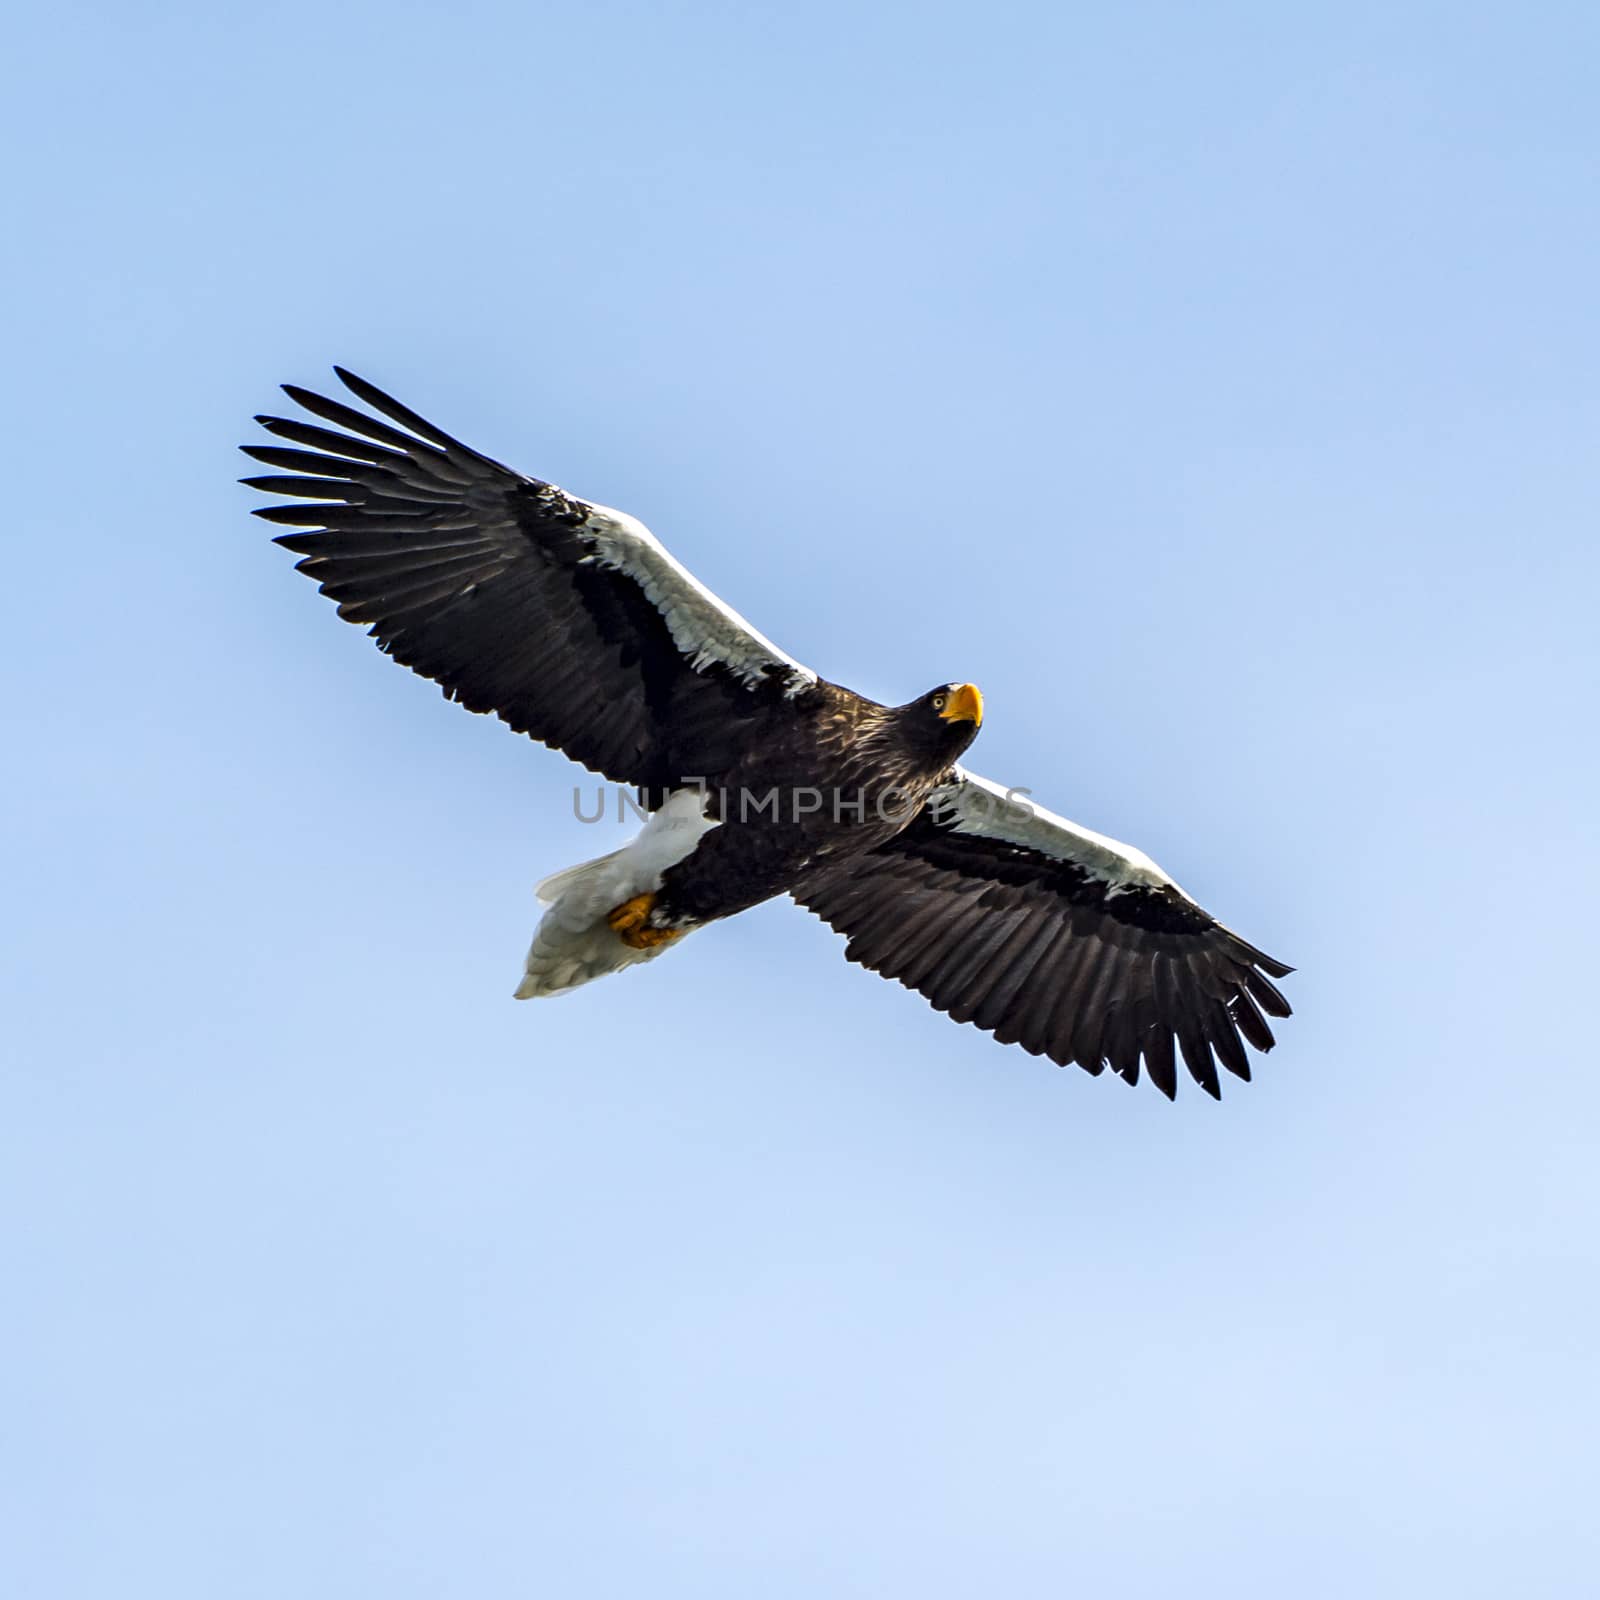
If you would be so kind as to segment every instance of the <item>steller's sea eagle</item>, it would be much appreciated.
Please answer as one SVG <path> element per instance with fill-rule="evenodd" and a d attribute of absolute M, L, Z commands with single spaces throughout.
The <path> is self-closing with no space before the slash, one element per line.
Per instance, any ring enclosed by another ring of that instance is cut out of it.
<path fill-rule="evenodd" d="M 937 1009 L 1051 1060 L 1138 1081 L 1141 1064 L 1164 1095 L 1175 1095 L 1177 1056 L 1203 1090 L 1219 1096 L 1217 1064 L 1248 1080 L 1247 1043 L 1263 1053 L 1275 1043 L 1266 1018 L 1291 1014 L 1273 980 L 1291 971 L 1216 922 L 1145 854 L 1069 822 L 958 764 L 982 724 L 983 698 L 970 682 L 945 683 L 900 706 L 885 706 L 825 680 L 777 647 L 695 580 L 638 520 L 513 471 L 465 446 L 362 379 L 335 368 L 344 386 L 386 420 L 291 385 L 284 392 L 327 426 L 263 415 L 256 420 L 285 443 L 243 447 L 275 472 L 243 482 L 302 502 L 261 507 L 255 514 L 295 530 L 278 538 L 347 620 L 367 627 L 382 649 L 473 712 L 487 712 L 616 782 L 638 787 L 650 814 L 639 837 L 620 851 L 553 876 L 538 887 L 546 910 L 529 951 L 518 998 L 555 994 L 661 953 L 692 930 L 785 892 L 847 937 L 846 957 L 922 993 Z"/>

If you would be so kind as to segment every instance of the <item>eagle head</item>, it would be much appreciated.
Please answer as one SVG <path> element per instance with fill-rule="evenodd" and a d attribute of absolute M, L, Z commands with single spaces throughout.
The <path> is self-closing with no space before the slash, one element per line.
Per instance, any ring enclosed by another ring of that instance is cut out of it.
<path fill-rule="evenodd" d="M 909 743 L 930 760 L 942 765 L 954 760 L 969 746 L 981 726 L 984 700 L 976 685 L 969 683 L 949 683 L 935 688 L 899 709 L 898 721 Z"/>

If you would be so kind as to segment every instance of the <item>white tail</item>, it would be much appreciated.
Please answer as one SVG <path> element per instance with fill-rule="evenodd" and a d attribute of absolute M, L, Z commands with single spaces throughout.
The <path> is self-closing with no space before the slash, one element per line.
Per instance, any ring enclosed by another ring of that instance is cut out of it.
<path fill-rule="evenodd" d="M 524 976 L 514 994 L 518 1000 L 562 994 L 606 974 L 655 958 L 679 941 L 638 950 L 628 945 L 606 922 L 607 913 L 633 896 L 659 889 L 664 870 L 691 854 L 706 831 L 717 825 L 704 817 L 700 790 L 681 790 L 673 793 L 633 840 L 616 852 L 566 869 L 543 880 L 536 888 L 537 899 L 548 908 L 535 932 L 526 959 Z"/>

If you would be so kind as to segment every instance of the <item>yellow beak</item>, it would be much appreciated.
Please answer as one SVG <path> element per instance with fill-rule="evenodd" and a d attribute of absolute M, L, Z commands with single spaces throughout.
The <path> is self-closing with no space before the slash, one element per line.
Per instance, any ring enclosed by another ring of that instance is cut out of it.
<path fill-rule="evenodd" d="M 965 683 L 952 690 L 944 708 L 939 714 L 942 719 L 955 722 L 969 721 L 981 727 L 983 712 L 983 701 L 981 693 L 975 684 Z"/>

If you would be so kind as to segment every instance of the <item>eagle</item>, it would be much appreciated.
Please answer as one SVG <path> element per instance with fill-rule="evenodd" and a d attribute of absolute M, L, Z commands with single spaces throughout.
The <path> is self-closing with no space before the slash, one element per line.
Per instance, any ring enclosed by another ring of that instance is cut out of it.
<path fill-rule="evenodd" d="M 691 932 L 785 893 L 846 937 L 845 957 L 920 993 L 944 1014 L 1053 1061 L 1137 1083 L 1142 1069 L 1169 1100 L 1176 1095 L 1178 1058 L 1203 1091 L 1220 1098 L 1218 1067 L 1249 1080 L 1247 1045 L 1265 1053 L 1290 1007 L 1273 981 L 1292 971 L 1215 920 L 1144 853 L 1070 822 L 961 764 L 983 721 L 984 699 L 974 683 L 952 680 L 899 705 L 885 705 L 825 679 L 778 647 L 693 577 L 640 521 L 488 459 L 348 370 L 334 372 L 364 409 L 288 384 L 283 391 L 313 419 L 257 417 L 276 441 L 241 447 L 273 472 L 240 481 L 286 500 L 254 514 L 291 530 L 277 537 L 345 620 L 365 627 L 383 650 L 472 712 L 487 713 L 637 794 L 644 827 L 623 849 L 548 877 L 536 890 L 543 909 L 516 997 L 551 996 L 665 953 Z"/>

